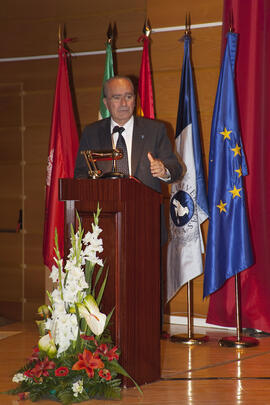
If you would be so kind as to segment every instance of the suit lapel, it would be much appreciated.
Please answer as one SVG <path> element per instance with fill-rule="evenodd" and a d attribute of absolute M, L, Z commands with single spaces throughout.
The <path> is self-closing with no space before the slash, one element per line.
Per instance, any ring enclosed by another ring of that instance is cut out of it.
<path fill-rule="evenodd" d="M 98 128 L 97 146 L 96 149 L 98 151 L 111 150 L 112 148 L 112 143 L 110 133 L 110 125 L 111 121 L 109 117 L 107 119 L 100 121 L 100 125 Z M 97 163 L 97 167 L 104 173 L 109 172 L 112 170 L 112 162 L 110 161 L 98 161 Z"/>
<path fill-rule="evenodd" d="M 143 128 L 140 121 L 137 117 L 134 117 L 134 126 L 133 130 L 132 147 L 131 169 L 132 172 L 131 175 L 135 174 L 141 158 L 145 142 L 145 137 L 144 133 Z"/>
<path fill-rule="evenodd" d="M 110 131 L 111 120 L 110 118 L 106 118 L 108 119 L 102 121 L 102 124 L 99 129 L 99 134 L 98 136 L 99 140 L 99 144 L 100 150 L 110 150 L 112 149 L 112 145 L 111 134 L 110 135 L 111 129 Z"/>

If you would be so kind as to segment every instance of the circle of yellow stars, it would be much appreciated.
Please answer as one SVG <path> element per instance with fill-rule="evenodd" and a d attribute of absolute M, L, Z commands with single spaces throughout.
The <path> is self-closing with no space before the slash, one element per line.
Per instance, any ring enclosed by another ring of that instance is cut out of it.
<path fill-rule="evenodd" d="M 238 188 L 234 185 L 233 189 L 228 191 L 232 194 L 233 200 L 236 196 L 237 197 L 241 198 L 240 192 L 243 188 Z M 231 140 L 230 133 L 231 135 L 232 131 L 226 129 L 228 128 L 224 127 L 224 130 L 220 133 L 223 137 L 224 142 L 227 139 Z M 220 200 L 219 205 L 218 203 L 217 208 L 219 208 L 221 214 L 223 212 L 227 213 L 226 207 L 227 203 Z M 239 156 L 237 155 L 241 156 L 241 147 L 236 143 L 235 147 L 230 149 L 234 152 L 234 157 Z M 238 173 L 238 178 L 239 178 L 243 175 L 241 165 L 239 168 L 234 171 Z"/>

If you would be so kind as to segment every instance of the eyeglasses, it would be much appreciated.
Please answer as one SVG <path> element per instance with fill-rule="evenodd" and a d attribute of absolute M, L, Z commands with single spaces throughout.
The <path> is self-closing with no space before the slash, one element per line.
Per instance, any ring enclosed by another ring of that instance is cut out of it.
<path fill-rule="evenodd" d="M 123 95 L 117 95 L 119 94 L 111 96 L 110 99 L 114 101 L 114 102 L 118 102 L 122 100 L 123 98 L 126 101 L 132 101 L 134 99 L 135 95 L 132 93 L 128 93 Z"/>

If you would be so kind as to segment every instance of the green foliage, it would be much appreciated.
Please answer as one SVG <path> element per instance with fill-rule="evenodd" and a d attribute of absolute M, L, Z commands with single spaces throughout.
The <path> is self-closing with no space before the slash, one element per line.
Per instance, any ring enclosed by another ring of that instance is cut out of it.
<path fill-rule="evenodd" d="M 89 397 L 94 398 L 101 399 L 105 398 L 106 399 L 114 399 L 116 400 L 121 398 L 121 390 L 120 386 L 121 384 L 121 380 L 119 379 L 115 379 L 104 383 L 106 382 L 101 382 L 98 384 L 91 382 L 88 383 L 86 388 L 88 393 Z"/>
<path fill-rule="evenodd" d="M 93 273 L 95 268 L 95 266 L 88 261 L 86 261 L 85 270 L 85 279 L 89 286 L 88 291 L 87 289 L 87 294 L 91 294 L 92 284 Z"/>

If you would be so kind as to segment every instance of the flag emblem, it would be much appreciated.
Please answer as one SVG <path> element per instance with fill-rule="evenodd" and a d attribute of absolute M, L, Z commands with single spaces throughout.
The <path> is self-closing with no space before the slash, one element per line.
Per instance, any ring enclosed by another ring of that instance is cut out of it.
<path fill-rule="evenodd" d="M 178 192 L 174 194 L 170 204 L 170 212 L 171 218 L 175 226 L 180 227 L 182 227 L 189 223 L 194 214 L 194 203 L 192 198 L 191 195 L 184 191 L 183 190 L 179 190 Z"/>

